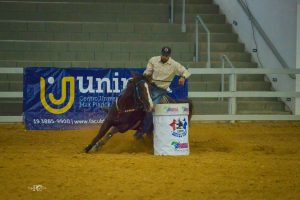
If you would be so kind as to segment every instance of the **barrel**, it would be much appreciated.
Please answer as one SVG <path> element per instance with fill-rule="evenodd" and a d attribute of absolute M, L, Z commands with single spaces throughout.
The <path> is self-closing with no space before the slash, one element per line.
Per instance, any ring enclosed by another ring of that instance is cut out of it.
<path fill-rule="evenodd" d="M 154 136 L 153 140 L 154 146 L 154 155 L 168 155 L 172 156 L 181 155 L 189 155 L 188 127 L 189 127 L 188 121 L 189 109 L 189 103 L 179 103 L 177 104 L 156 104 L 155 108 L 155 112 L 153 114 L 153 118 L 154 130 L 153 132 Z"/>

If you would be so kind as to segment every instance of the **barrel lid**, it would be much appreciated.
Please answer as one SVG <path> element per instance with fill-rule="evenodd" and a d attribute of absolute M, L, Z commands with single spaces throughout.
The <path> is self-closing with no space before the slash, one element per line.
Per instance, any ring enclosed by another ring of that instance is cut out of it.
<path fill-rule="evenodd" d="M 175 104 L 156 104 L 155 107 L 155 113 L 154 111 L 153 115 L 188 115 L 189 113 L 189 104 L 187 103 L 179 103 Z"/>

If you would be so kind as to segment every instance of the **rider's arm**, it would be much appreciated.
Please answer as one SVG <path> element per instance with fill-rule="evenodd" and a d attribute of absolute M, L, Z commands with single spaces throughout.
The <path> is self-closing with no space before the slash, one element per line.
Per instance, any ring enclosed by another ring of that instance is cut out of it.
<path fill-rule="evenodd" d="M 175 64 L 176 74 L 180 76 L 185 79 L 189 78 L 191 75 L 191 74 L 185 67 L 180 64 L 181 63 L 176 62 Z"/>
<path fill-rule="evenodd" d="M 154 67 L 152 61 L 153 58 L 151 58 L 148 62 L 147 66 L 144 72 L 143 71 L 143 75 L 147 77 L 151 77 L 152 76 Z"/>

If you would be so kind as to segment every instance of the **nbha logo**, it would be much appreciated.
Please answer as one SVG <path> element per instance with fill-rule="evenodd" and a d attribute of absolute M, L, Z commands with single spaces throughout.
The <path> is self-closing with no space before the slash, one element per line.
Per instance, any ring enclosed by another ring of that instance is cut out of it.
<path fill-rule="evenodd" d="M 58 105 L 62 105 L 66 101 L 67 97 L 67 83 L 69 83 L 70 90 L 69 100 L 67 104 L 63 107 L 58 109 L 59 108 L 54 108 L 49 105 L 46 100 L 46 82 L 44 78 L 40 76 L 40 99 L 42 104 L 47 111 L 53 114 L 62 114 L 68 111 L 72 106 L 74 102 L 75 96 L 75 81 L 74 77 L 69 76 L 67 77 L 63 77 L 61 81 L 61 97 L 57 100 L 51 92 L 49 95 L 49 99 L 51 103 L 58 106 Z M 54 79 L 53 77 L 49 77 L 48 79 L 48 83 L 52 84 L 54 83 Z"/>
<path fill-rule="evenodd" d="M 176 121 L 176 119 L 173 119 L 171 123 L 169 124 L 172 130 L 171 129 L 171 134 L 176 137 L 180 137 L 179 138 L 183 137 L 187 135 L 187 121 L 184 117 L 183 122 L 179 117 Z"/>

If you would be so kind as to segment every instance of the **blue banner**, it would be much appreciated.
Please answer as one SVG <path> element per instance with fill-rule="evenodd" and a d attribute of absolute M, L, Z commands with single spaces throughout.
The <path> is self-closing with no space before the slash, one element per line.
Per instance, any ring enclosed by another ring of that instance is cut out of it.
<path fill-rule="evenodd" d="M 100 109 L 110 107 L 120 93 L 126 86 L 128 80 L 133 72 L 143 73 L 144 69 L 127 69 L 122 68 L 114 69 L 90 68 L 55 68 L 32 67 L 24 69 L 23 96 L 23 102 L 24 120 L 26 128 L 30 130 L 39 130 L 76 129 L 98 127 L 103 121 L 107 114 Z M 184 87 L 178 86 L 178 77 L 175 77 L 171 84 L 169 91 L 169 95 L 173 98 L 178 99 L 183 99 L 187 98 L 187 83 Z"/>

